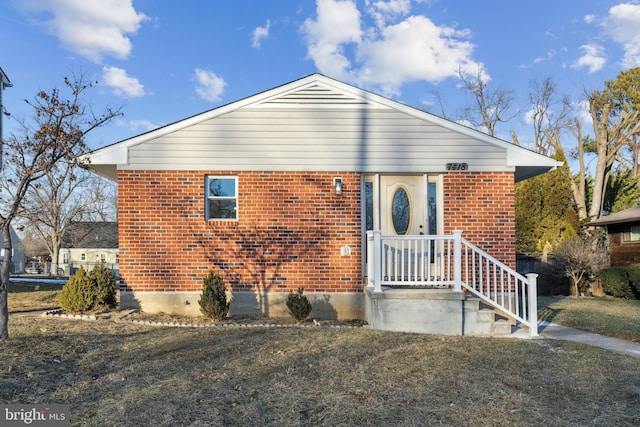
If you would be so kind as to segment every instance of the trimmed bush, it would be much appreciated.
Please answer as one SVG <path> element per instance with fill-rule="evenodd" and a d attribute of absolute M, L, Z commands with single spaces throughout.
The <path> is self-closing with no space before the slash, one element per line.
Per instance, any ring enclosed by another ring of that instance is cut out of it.
<path fill-rule="evenodd" d="M 62 309 L 72 313 L 80 313 L 85 312 L 91 309 L 95 306 L 96 299 L 96 295 L 93 291 L 93 285 L 92 280 L 81 266 L 64 286 L 58 296 L 58 300 Z"/>
<path fill-rule="evenodd" d="M 230 303 L 227 299 L 226 290 L 223 277 L 221 274 L 213 270 L 210 270 L 207 276 L 203 278 L 203 292 L 199 302 L 200 307 L 202 314 L 208 318 L 215 320 L 222 320 L 226 318 L 228 314 Z"/>
<path fill-rule="evenodd" d="M 312 306 L 307 297 L 303 293 L 303 288 L 299 288 L 297 294 L 291 291 L 288 296 L 286 303 L 288 309 L 290 314 L 296 321 L 301 322 L 307 318 L 310 314 L 312 310 Z"/>
<path fill-rule="evenodd" d="M 94 291 L 96 295 L 96 308 L 104 307 L 105 308 L 114 308 L 118 306 L 117 296 L 118 286 L 113 271 L 105 266 L 104 261 L 99 264 L 95 264 L 93 269 L 89 275 L 92 280 L 93 278 Z"/>
<path fill-rule="evenodd" d="M 107 268 L 106 268 L 103 263 L 95 265 L 93 269 L 88 275 L 81 266 L 63 287 L 58 297 L 58 300 L 62 309 L 72 313 L 80 313 L 117 307 L 117 293 L 118 289 L 115 278 L 111 270 Z"/>
<path fill-rule="evenodd" d="M 640 264 L 636 264 L 629 266 L 620 266 L 607 268 L 600 271 L 599 275 L 603 289 L 606 294 L 617 298 L 632 299 L 640 299 Z"/>

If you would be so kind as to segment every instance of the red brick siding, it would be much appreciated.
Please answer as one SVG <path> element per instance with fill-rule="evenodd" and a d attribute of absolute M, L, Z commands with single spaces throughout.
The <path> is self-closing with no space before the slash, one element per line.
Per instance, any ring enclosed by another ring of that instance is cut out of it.
<path fill-rule="evenodd" d="M 212 266 L 224 271 L 227 282 L 233 290 L 289 292 L 300 287 L 315 292 L 357 292 L 362 291 L 361 263 L 360 180 L 358 173 L 233 172 L 173 171 L 118 171 L 120 268 L 122 277 L 132 291 L 200 291 L 203 277 Z M 462 230 L 464 237 L 511 267 L 515 267 L 515 222 L 513 173 L 451 173 L 444 176 L 444 232 L 448 234 L 455 230 Z M 238 221 L 206 221 L 204 185 L 206 174 L 238 176 Z M 337 175 L 344 180 L 343 196 L 334 195 L 333 179 Z M 351 256 L 341 256 L 341 248 L 346 245 L 351 246 Z"/>
<path fill-rule="evenodd" d="M 462 172 L 445 174 L 443 183 L 444 203 L 444 233 L 448 234 L 455 230 L 462 230 L 464 238 L 512 268 L 515 268 L 515 214 L 514 177 L 513 173 L 503 172 Z"/>
<path fill-rule="evenodd" d="M 351 173 L 211 172 L 210 175 L 229 175 L 238 177 L 238 221 L 206 221 L 204 185 L 207 172 L 197 171 L 119 171 L 119 240 L 122 277 L 131 289 L 137 291 L 200 291 L 203 277 L 212 265 L 224 271 L 226 280 L 233 290 L 278 291 L 287 292 L 303 286 L 305 290 L 319 292 L 348 292 L 361 291 L 360 174 Z M 336 196 L 332 180 L 339 175 L 345 184 L 342 196 Z M 351 246 L 351 256 L 341 256 L 341 248 L 346 245 Z"/>

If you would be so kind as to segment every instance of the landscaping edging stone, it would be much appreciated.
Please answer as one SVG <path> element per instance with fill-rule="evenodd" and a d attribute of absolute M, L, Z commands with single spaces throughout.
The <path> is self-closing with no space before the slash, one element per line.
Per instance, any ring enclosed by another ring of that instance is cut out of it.
<path fill-rule="evenodd" d="M 322 324 L 316 321 L 312 324 L 285 324 L 263 323 L 259 321 L 255 323 L 193 323 L 156 321 L 137 319 L 115 318 L 97 315 L 71 314 L 65 313 L 61 308 L 44 312 L 41 316 L 90 321 L 95 321 L 99 319 L 113 321 L 116 323 L 133 324 L 161 327 L 205 328 L 290 328 L 294 327 L 299 328 L 345 328 L 349 329 L 358 328 L 361 326 L 350 325 L 328 324 Z"/>

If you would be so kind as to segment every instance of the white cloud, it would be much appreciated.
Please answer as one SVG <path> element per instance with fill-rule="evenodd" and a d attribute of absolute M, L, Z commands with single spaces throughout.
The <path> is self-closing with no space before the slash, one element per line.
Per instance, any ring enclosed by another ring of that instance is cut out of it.
<path fill-rule="evenodd" d="M 425 16 L 407 16 L 410 11 L 410 2 L 402 0 L 380 1 L 368 1 L 366 5 L 368 13 L 372 15 L 377 27 L 363 28 L 360 12 L 353 0 L 317 0 L 317 19 L 307 19 L 301 29 L 307 38 L 308 54 L 320 72 L 336 78 L 361 84 L 365 86 L 374 86 L 388 96 L 399 94 L 401 86 L 408 82 L 422 80 L 437 82 L 449 77 L 458 77 L 457 69 L 476 70 L 479 64 L 472 60 L 473 44 L 468 41 L 471 34 L 469 30 L 437 25 Z"/>
<path fill-rule="evenodd" d="M 350 0 L 317 0 L 317 20 L 307 19 L 303 24 L 303 31 L 307 37 L 309 57 L 313 60 L 321 72 L 346 81 L 350 66 L 350 62 L 343 52 L 345 45 L 359 42 L 361 37 L 360 22 L 360 13 L 355 4 Z"/>
<path fill-rule="evenodd" d="M 224 91 L 224 89 L 227 84 L 224 79 L 218 76 L 213 72 L 197 68 L 195 72 L 197 83 L 196 92 L 202 99 L 213 102 L 219 101 Z"/>
<path fill-rule="evenodd" d="M 141 97 L 145 95 L 144 86 L 139 82 L 137 78 L 127 76 L 126 70 L 117 67 L 105 66 L 103 69 L 103 80 L 105 85 L 113 88 L 114 93 L 120 96 L 125 96 L 129 98 Z"/>
<path fill-rule="evenodd" d="M 583 17 L 585 23 L 589 24 L 593 23 L 596 19 L 595 15 L 589 14 L 587 15 L 585 15 L 584 18 Z"/>
<path fill-rule="evenodd" d="M 640 31 L 637 30 L 640 28 L 640 4 L 630 3 L 622 3 L 609 8 L 609 15 L 602 21 L 602 26 L 607 34 L 616 42 L 622 44 L 625 51 L 624 57 L 622 63 L 625 68 L 631 68 L 640 66 Z"/>
<path fill-rule="evenodd" d="M 379 28 L 385 26 L 388 20 L 395 20 L 408 14 L 411 8 L 411 0 L 393 0 L 381 1 L 383 0 L 375 1 L 367 0 L 366 3 L 368 13 L 373 16 Z"/>
<path fill-rule="evenodd" d="M 268 38 L 270 30 L 270 20 L 267 20 L 265 27 L 258 27 L 253 31 L 252 44 L 253 48 L 260 49 L 262 40 Z"/>
<path fill-rule="evenodd" d="M 583 133 L 589 133 L 593 131 L 593 120 L 590 112 L 588 100 L 580 100 L 582 101 L 574 102 L 573 106 L 577 119 L 582 123 L 583 127 Z"/>
<path fill-rule="evenodd" d="M 576 61 L 571 66 L 571 68 L 578 69 L 587 67 L 589 73 L 597 72 L 602 69 L 606 62 L 606 57 L 604 53 L 604 47 L 597 44 L 587 44 L 580 47 L 585 53 Z"/>
<path fill-rule="evenodd" d="M 154 124 L 150 121 L 145 119 L 135 120 L 126 120 L 120 119 L 116 121 L 116 125 L 127 129 L 131 131 L 138 132 L 143 131 L 141 132 L 146 132 L 157 128 L 163 125 Z"/>
<path fill-rule="evenodd" d="M 65 47 L 97 63 L 101 62 L 103 56 L 112 56 L 119 59 L 125 59 L 131 54 L 132 45 L 128 35 L 136 33 L 142 22 L 148 19 L 143 13 L 136 12 L 131 0 L 102 0 L 98 1 L 76 0 L 22 0 L 19 7 L 32 14 L 37 24 L 45 26 L 50 32 L 54 34 Z M 43 14 L 49 18 L 42 21 Z"/>
<path fill-rule="evenodd" d="M 552 59 L 552 58 L 556 56 L 556 52 L 554 49 L 550 49 L 545 56 L 541 56 L 534 58 L 533 63 L 536 64 L 548 61 Z"/>
<path fill-rule="evenodd" d="M 436 25 L 425 16 L 412 16 L 398 24 L 386 27 L 382 32 L 380 38 L 365 42 L 360 46 L 359 57 L 363 62 L 360 74 L 361 80 L 381 86 L 387 94 L 398 94 L 400 87 L 404 82 L 422 80 L 437 82 L 448 77 L 456 77 L 459 68 L 474 73 L 479 65 L 470 59 L 474 45 L 458 37 L 466 37 L 466 32 L 449 27 Z"/>

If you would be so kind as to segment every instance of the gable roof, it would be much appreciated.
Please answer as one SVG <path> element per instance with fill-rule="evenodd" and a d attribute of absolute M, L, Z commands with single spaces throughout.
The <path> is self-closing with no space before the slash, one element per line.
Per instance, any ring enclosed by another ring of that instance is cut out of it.
<path fill-rule="evenodd" d="M 562 164 L 550 158 L 440 117 L 321 75 L 313 74 L 306 77 L 142 134 L 89 153 L 86 157 L 90 163 L 89 168 L 113 180 L 117 180 L 117 169 L 145 170 L 240 170 L 303 171 L 352 171 L 370 173 L 444 173 L 448 163 L 466 163 L 469 171 L 513 171 L 517 181 L 549 171 Z"/>
<path fill-rule="evenodd" d="M 636 222 L 640 222 L 640 205 L 637 205 L 631 208 L 604 216 L 600 218 L 590 222 L 586 225 L 593 226 L 601 226 L 613 224 Z"/>
<path fill-rule="evenodd" d="M 1 67 L 0 70 L 0 90 L 4 89 L 6 87 L 12 87 L 12 85 L 8 77 L 2 69 Z"/>
<path fill-rule="evenodd" d="M 62 248 L 103 249 L 113 249 L 118 248 L 118 222 L 74 222 L 69 225 L 63 238 Z"/>

